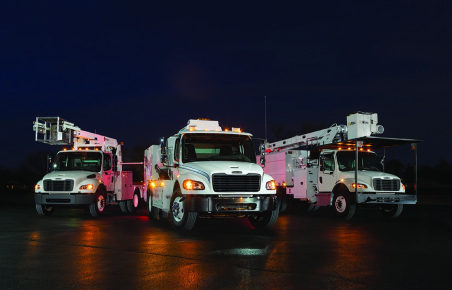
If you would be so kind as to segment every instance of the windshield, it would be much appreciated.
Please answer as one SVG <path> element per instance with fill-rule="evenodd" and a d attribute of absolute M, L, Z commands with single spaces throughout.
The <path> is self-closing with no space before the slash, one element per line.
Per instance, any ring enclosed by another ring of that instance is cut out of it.
<path fill-rule="evenodd" d="M 101 170 L 102 153 L 98 152 L 81 152 L 61 152 L 57 154 L 53 167 L 54 171 L 78 171 L 76 170 L 87 171 L 100 172 Z"/>
<path fill-rule="evenodd" d="M 256 163 L 256 159 L 250 136 L 245 135 L 197 133 L 198 134 L 185 134 L 182 140 L 182 158 L 184 163 L 199 161 L 239 161 Z"/>
<path fill-rule="evenodd" d="M 383 171 L 383 169 L 379 159 L 375 153 L 371 152 L 358 152 L 358 170 Z M 337 153 L 337 160 L 340 171 L 350 171 L 355 170 L 355 151 L 341 151 Z"/>

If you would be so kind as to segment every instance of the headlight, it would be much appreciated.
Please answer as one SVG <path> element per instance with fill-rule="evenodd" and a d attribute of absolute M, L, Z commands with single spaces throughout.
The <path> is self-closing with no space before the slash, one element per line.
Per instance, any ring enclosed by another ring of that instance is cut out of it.
<path fill-rule="evenodd" d="M 275 190 L 276 188 L 276 182 L 273 180 L 269 181 L 266 184 L 266 189 L 269 190 Z"/>
<path fill-rule="evenodd" d="M 205 188 L 204 184 L 202 182 L 186 179 L 188 180 L 184 180 L 183 184 L 183 188 L 186 190 L 204 190 Z"/>
<path fill-rule="evenodd" d="M 364 189 L 369 187 L 365 186 L 367 185 L 361 184 L 359 184 L 358 182 L 358 188 Z M 352 185 L 353 188 L 356 188 L 356 184 L 354 182 Z"/>
<path fill-rule="evenodd" d="M 78 189 L 83 190 L 91 190 L 95 187 L 94 186 L 93 184 L 86 184 L 88 185 L 84 185 L 80 186 L 80 188 Z"/>
<path fill-rule="evenodd" d="M 40 185 L 38 184 L 36 184 L 34 188 L 36 189 L 34 190 L 39 190 L 40 189 Z"/>

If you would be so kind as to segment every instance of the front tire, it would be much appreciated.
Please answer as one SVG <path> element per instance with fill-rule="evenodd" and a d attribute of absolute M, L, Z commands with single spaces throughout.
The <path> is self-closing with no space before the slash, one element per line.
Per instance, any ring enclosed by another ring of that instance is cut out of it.
<path fill-rule="evenodd" d="M 180 188 L 176 188 L 173 193 L 170 203 L 170 210 L 168 214 L 169 221 L 174 228 L 180 230 L 185 230 L 187 231 L 192 229 L 196 221 L 197 216 L 197 212 L 188 212 L 184 211 L 182 196 Z"/>
<path fill-rule="evenodd" d="M 95 201 L 93 204 L 89 205 L 89 210 L 92 217 L 98 217 L 102 215 L 103 215 L 104 212 L 106 207 L 106 196 L 105 192 L 101 189 L 98 188 L 96 192 L 96 196 Z"/>
<path fill-rule="evenodd" d="M 38 215 L 43 216 L 48 216 L 52 215 L 55 209 L 56 208 L 48 205 L 40 204 L 36 204 L 36 208 Z"/>
<path fill-rule="evenodd" d="M 402 213 L 403 209 L 403 204 L 396 204 L 392 205 L 391 204 L 387 205 L 381 205 L 380 207 L 380 211 L 383 216 L 387 218 L 397 218 Z"/>
<path fill-rule="evenodd" d="M 159 215 L 159 209 L 154 206 L 152 206 L 152 195 L 149 190 L 147 194 L 147 214 L 150 219 L 157 219 Z"/>
<path fill-rule="evenodd" d="M 270 212 L 268 212 L 260 213 L 256 215 L 249 216 L 248 218 L 252 226 L 256 228 L 269 228 L 275 224 L 279 215 L 279 209 L 278 207 Z"/>
<path fill-rule="evenodd" d="M 349 194 L 341 192 L 340 192 L 336 194 L 335 193 L 333 200 L 333 210 L 335 211 L 336 215 L 345 220 L 350 220 L 354 215 L 356 208 L 356 203 L 352 202 L 349 197 Z"/>

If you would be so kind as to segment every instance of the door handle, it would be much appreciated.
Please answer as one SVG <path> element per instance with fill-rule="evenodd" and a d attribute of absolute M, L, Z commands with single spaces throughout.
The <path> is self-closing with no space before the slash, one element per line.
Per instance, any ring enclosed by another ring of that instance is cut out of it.
<path fill-rule="evenodd" d="M 323 177 L 319 177 L 320 184 L 321 183 L 323 183 L 322 178 Z"/>

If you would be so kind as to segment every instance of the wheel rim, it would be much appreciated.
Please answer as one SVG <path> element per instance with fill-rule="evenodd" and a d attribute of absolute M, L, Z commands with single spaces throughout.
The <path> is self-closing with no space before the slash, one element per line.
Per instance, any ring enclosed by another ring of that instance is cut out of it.
<path fill-rule="evenodd" d="M 343 196 L 339 196 L 336 200 L 335 203 L 335 207 L 337 212 L 340 213 L 344 213 L 346 209 L 347 203 L 346 205 L 346 200 Z"/>
<path fill-rule="evenodd" d="M 136 209 L 138 206 L 138 200 L 139 202 L 138 197 L 138 196 L 139 195 L 135 194 L 133 200 L 133 204 Z"/>
<path fill-rule="evenodd" d="M 181 200 L 180 202 L 181 198 L 180 197 L 176 197 L 174 200 L 172 208 L 172 215 L 175 221 L 178 222 L 182 221 L 184 215 L 184 211 L 183 206 Z"/>
<path fill-rule="evenodd" d="M 100 212 L 102 212 L 104 210 L 105 206 L 105 199 L 103 195 L 99 195 L 97 202 L 97 207 Z"/>

